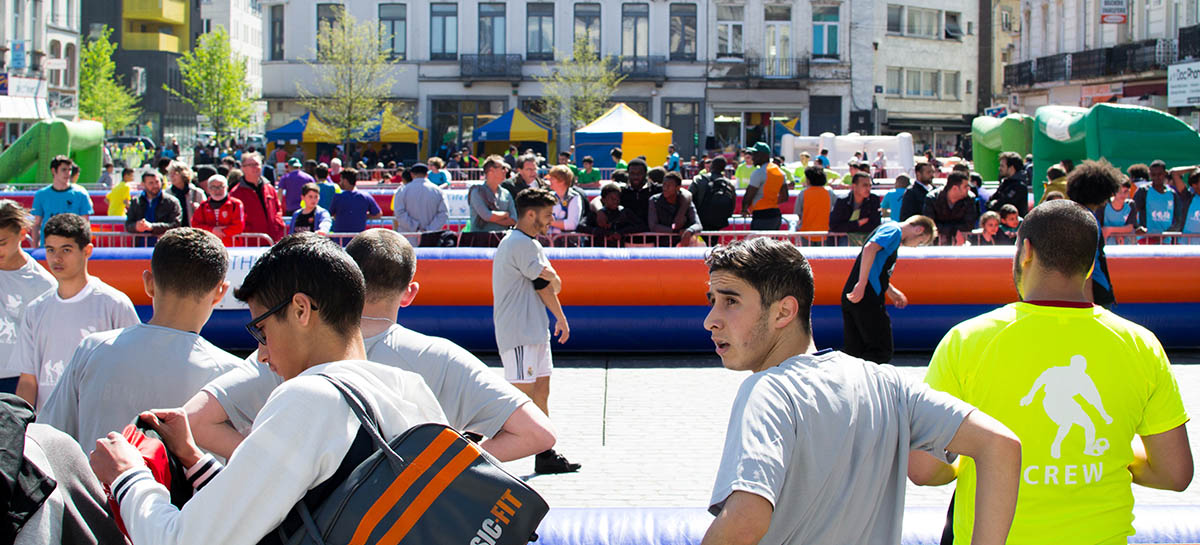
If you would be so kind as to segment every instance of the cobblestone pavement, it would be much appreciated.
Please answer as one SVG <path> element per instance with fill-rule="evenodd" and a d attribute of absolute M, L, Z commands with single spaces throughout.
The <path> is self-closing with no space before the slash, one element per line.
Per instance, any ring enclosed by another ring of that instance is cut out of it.
<path fill-rule="evenodd" d="M 731 401 L 746 374 L 725 370 L 714 355 L 652 356 L 556 355 L 556 370 L 553 376 L 550 409 L 560 437 L 556 449 L 573 461 L 583 463 L 583 470 L 574 474 L 540 476 L 532 474 L 532 457 L 507 464 L 510 471 L 526 478 L 555 507 L 707 507 L 721 452 Z M 1171 354 L 1189 415 L 1200 415 L 1200 352 Z M 1166 492 L 1134 486 L 1138 504 L 1200 504 L 1200 478 L 1183 493 Z M 954 487 L 919 487 L 909 484 L 907 506 L 945 506 Z M 923 377 L 929 354 L 902 355 L 896 363 L 915 378 Z M 1200 437 L 1191 432 L 1193 456 L 1200 460 Z M 499 367 L 497 357 L 484 358 L 487 364 Z"/>

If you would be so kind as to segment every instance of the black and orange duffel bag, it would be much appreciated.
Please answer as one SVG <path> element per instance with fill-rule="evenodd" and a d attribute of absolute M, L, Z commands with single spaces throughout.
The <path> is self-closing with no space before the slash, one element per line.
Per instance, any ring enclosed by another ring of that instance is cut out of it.
<path fill-rule="evenodd" d="M 374 452 L 350 471 L 315 507 L 302 500 L 294 510 L 302 524 L 282 541 L 291 545 L 449 544 L 464 545 L 517 545 L 536 540 L 536 529 L 548 511 L 548 504 L 527 484 L 505 471 L 497 460 L 450 427 L 434 423 L 415 426 L 388 442 L 383 439 L 367 399 L 349 384 L 327 375 L 322 375 L 338 389 L 372 440 Z"/>

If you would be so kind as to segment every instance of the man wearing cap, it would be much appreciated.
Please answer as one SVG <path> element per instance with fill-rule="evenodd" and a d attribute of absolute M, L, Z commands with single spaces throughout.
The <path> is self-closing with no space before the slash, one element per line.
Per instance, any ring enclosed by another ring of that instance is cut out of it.
<path fill-rule="evenodd" d="M 303 186 L 308 183 L 315 183 L 315 179 L 303 170 L 301 160 L 294 157 L 287 161 L 287 173 L 280 178 L 277 185 L 283 193 L 285 209 L 285 215 L 291 215 L 301 208 L 302 190 Z"/>
<path fill-rule="evenodd" d="M 393 227 L 396 232 L 428 232 L 442 230 L 448 221 L 448 211 L 441 188 L 427 178 L 428 168 L 424 163 L 416 163 L 409 171 L 413 179 L 395 191 L 392 205 L 394 212 Z"/>
<path fill-rule="evenodd" d="M 770 160 L 770 146 L 764 142 L 759 142 L 747 150 L 757 168 L 752 173 L 742 201 L 742 213 L 752 215 L 751 230 L 781 230 L 782 214 L 778 206 L 788 200 L 788 188 L 782 170 Z"/>

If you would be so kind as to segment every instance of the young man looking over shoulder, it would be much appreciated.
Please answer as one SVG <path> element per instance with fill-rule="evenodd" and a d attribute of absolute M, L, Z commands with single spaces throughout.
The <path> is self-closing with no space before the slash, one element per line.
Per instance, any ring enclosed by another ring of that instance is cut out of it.
<path fill-rule="evenodd" d="M 1132 484 L 1182 492 L 1192 480 L 1193 462 L 1185 425 L 1188 419 L 1166 355 L 1154 334 L 1091 303 L 1087 288 L 1100 232 L 1092 212 L 1074 202 L 1060 200 L 1042 203 L 1030 211 L 1019 231 L 1012 273 L 1020 301 L 958 324 L 943 338 L 934 354 L 925 380 L 933 387 L 973 404 L 1015 430 L 1023 444 L 1020 492 L 1010 538 L 1016 543 L 1123 543 L 1134 533 Z M 909 460 L 909 474 L 915 484 L 941 485 L 957 479 L 959 493 L 954 510 L 954 532 L 956 543 L 970 543 L 979 531 L 970 524 L 978 509 L 973 493 L 981 470 L 970 459 L 951 465 L 916 452 Z M 1071 173 L 1088 168 L 1088 161 Z"/>
<path fill-rule="evenodd" d="M 211 380 L 242 365 L 242 360 L 216 347 L 198 334 L 230 285 L 225 280 L 229 257 L 221 241 L 214 234 L 195 228 L 178 228 L 168 232 L 156 242 L 148 271 L 142 273 L 143 287 L 153 301 L 154 314 L 148 323 L 91 335 L 83 340 L 38 416 L 38 420 L 65 432 L 86 448 L 110 431 L 121 428 L 148 407 L 172 407 L 180 405 Z"/>
<path fill-rule="evenodd" d="M 29 302 L 56 286 L 56 279 L 21 248 L 22 240 L 31 233 L 32 227 L 28 211 L 14 201 L 5 199 L 0 201 L 0 367 L 7 363 L 17 347 L 19 329 Z M 0 378 L 0 392 L 14 393 L 18 379 L 17 372 L 0 373 L 0 377 L 9 376 L 9 378 Z"/>
<path fill-rule="evenodd" d="M 29 303 L 19 329 L 17 347 L 7 365 L 7 371 L 21 374 L 15 393 L 40 410 L 57 383 L 80 341 L 92 333 L 133 326 L 140 321 L 128 296 L 87 273 L 87 261 L 92 252 L 91 231 L 86 219 L 76 214 L 64 213 L 51 218 L 45 225 L 46 261 L 58 284 L 57 289 L 47 291 Z"/>
<path fill-rule="evenodd" d="M 742 384 L 735 399 L 709 510 L 716 516 L 702 544 L 900 543 L 907 463 L 910 450 L 919 450 L 949 462 L 957 455 L 973 456 L 982 468 L 976 543 L 1004 543 L 1013 515 L 1019 476 L 1020 443 L 1003 425 L 965 403 L 903 377 L 894 367 L 871 363 L 829 350 L 817 351 L 811 335 L 811 311 L 814 289 L 811 267 L 797 248 L 788 242 L 759 238 L 716 248 L 708 258 L 710 311 L 704 323 L 726 368 L 754 372 Z"/>
<path fill-rule="evenodd" d="M 553 219 L 553 208 L 557 202 L 553 193 L 546 189 L 530 188 L 520 192 L 516 198 L 517 226 L 505 235 L 494 255 L 492 276 L 493 316 L 497 344 L 507 380 L 532 398 L 533 402 L 548 416 L 548 401 L 550 390 L 550 376 L 553 370 L 547 309 L 554 314 L 556 321 L 555 332 L 561 345 L 569 339 L 570 329 L 558 298 L 562 285 L 561 279 L 546 257 L 537 237 L 545 234 Z M 582 466 L 570 462 L 550 448 L 535 458 L 535 473 L 561 473 L 577 471 Z"/>

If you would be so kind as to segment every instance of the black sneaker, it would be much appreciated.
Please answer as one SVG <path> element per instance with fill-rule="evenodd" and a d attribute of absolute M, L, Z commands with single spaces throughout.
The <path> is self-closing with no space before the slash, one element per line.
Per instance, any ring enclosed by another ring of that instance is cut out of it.
<path fill-rule="evenodd" d="M 564 457 L 551 449 L 536 455 L 534 471 L 539 474 L 556 474 L 576 472 L 581 468 L 581 464 L 570 462 Z"/>

